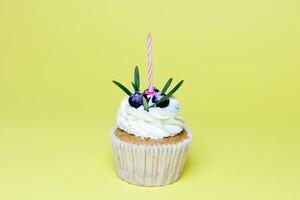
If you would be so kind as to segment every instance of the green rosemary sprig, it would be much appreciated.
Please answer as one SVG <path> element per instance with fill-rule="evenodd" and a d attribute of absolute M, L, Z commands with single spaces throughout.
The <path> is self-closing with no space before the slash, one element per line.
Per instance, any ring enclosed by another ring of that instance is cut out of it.
<path fill-rule="evenodd" d="M 184 81 L 185 80 L 181 80 L 167 95 L 163 97 L 158 101 L 154 104 L 148 107 L 150 108 L 154 107 L 158 104 L 168 99 L 180 88 Z"/>
<path fill-rule="evenodd" d="M 131 83 L 135 91 L 138 91 L 138 89 L 134 83 L 132 81 Z"/>
<path fill-rule="evenodd" d="M 129 96 L 133 94 L 125 87 L 125 86 L 118 82 L 114 80 L 112 82 L 116 85 L 128 95 L 129 95 Z"/>
<path fill-rule="evenodd" d="M 146 97 L 143 96 L 142 101 L 144 109 L 144 110 L 149 111 L 148 100 L 147 101 Z"/>
<path fill-rule="evenodd" d="M 161 93 L 165 94 L 167 90 L 171 84 L 171 83 L 173 79 L 171 77 L 166 83 L 164 87 L 161 92 Z"/>
<path fill-rule="evenodd" d="M 134 72 L 134 79 L 135 91 L 140 91 L 140 79 L 138 66 L 136 66 Z"/>

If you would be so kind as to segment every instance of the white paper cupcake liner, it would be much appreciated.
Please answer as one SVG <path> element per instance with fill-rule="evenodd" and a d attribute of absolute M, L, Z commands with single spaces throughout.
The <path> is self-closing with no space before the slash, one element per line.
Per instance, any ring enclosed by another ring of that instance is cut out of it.
<path fill-rule="evenodd" d="M 175 144 L 159 144 L 151 145 L 135 144 L 123 141 L 118 138 L 115 134 L 117 128 L 115 125 L 112 129 L 111 134 L 112 143 L 116 169 L 118 176 L 123 180 L 130 183 L 138 185 L 147 186 L 155 186 L 166 185 L 176 181 L 181 175 L 184 165 L 186 159 L 187 153 L 191 140 L 191 132 L 187 129 L 188 136 L 189 137 Z"/>

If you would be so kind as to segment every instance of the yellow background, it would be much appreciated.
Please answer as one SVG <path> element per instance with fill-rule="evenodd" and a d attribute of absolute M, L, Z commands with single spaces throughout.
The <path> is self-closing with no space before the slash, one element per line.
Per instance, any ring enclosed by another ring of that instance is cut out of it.
<path fill-rule="evenodd" d="M 300 78 L 299 74 L 300 58 L 300 4 L 298 0 L 242 0 L 180 1 L 138 0 L 134 1 L 68 0 L 0 0 L 0 200 L 27 199 L 33 200 L 56 199 L 202 199 L 234 200 L 299 199 L 300 161 L 299 153 L 300 127 Z M 129 86 L 133 76 L 133 68 L 136 64 L 140 66 L 144 87 L 146 83 L 146 66 L 147 60 L 146 37 L 149 30 L 153 36 L 154 83 L 160 88 L 170 76 L 177 81 L 185 79 L 184 85 L 176 95 L 182 103 L 182 114 L 193 131 L 193 142 L 182 178 L 177 182 L 166 187 L 148 188 L 133 186 L 119 180 L 114 172 L 109 132 L 113 124 L 123 93 L 110 82 L 115 79 Z"/>

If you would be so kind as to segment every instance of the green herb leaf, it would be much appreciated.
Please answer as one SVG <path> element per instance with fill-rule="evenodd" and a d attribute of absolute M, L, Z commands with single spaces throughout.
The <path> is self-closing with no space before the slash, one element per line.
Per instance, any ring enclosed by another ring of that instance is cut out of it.
<path fill-rule="evenodd" d="M 181 80 L 167 95 L 167 96 L 171 97 L 181 86 L 183 84 L 184 80 Z"/>
<path fill-rule="evenodd" d="M 124 86 L 120 83 L 114 80 L 112 82 L 116 85 L 128 95 L 130 96 L 132 93 Z"/>
<path fill-rule="evenodd" d="M 150 97 L 146 97 L 147 101 L 148 102 L 149 102 L 151 98 Z"/>
<path fill-rule="evenodd" d="M 166 83 L 164 87 L 161 92 L 161 93 L 165 94 L 167 90 L 171 84 L 171 83 L 173 79 L 171 77 Z"/>
<path fill-rule="evenodd" d="M 131 83 L 135 91 L 138 91 L 138 89 L 134 83 L 133 82 Z"/>
<path fill-rule="evenodd" d="M 144 110 L 148 111 L 149 106 L 148 108 L 148 102 L 146 98 L 144 97 L 143 96 L 142 101 L 144 109 Z"/>
<path fill-rule="evenodd" d="M 167 95 L 161 98 L 161 99 L 151 106 L 150 105 L 150 109 L 152 107 L 154 107 L 158 104 L 168 99 L 180 88 L 184 81 L 185 80 L 183 80 L 179 82 Z"/>
<path fill-rule="evenodd" d="M 138 66 L 136 66 L 134 72 L 134 83 L 136 87 L 136 91 L 139 91 L 140 89 L 140 79 Z"/>

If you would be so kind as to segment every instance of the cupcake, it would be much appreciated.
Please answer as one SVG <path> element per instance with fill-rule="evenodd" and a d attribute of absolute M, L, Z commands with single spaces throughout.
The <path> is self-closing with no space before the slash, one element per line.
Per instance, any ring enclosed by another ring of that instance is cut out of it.
<path fill-rule="evenodd" d="M 183 118 L 178 115 L 180 104 L 178 100 L 174 97 L 174 93 L 182 86 L 183 80 L 178 83 L 170 90 L 168 90 L 172 82 L 172 78 L 167 81 L 165 85 L 161 90 L 151 87 L 146 90 L 140 90 L 140 85 L 139 70 L 136 66 L 134 75 L 133 90 L 130 90 L 120 83 L 116 81 L 112 81 L 128 95 L 122 101 L 117 116 L 117 123 L 112 129 L 110 134 L 112 142 L 115 163 L 117 175 L 123 180 L 132 184 L 144 186 L 157 186 L 166 185 L 175 182 L 181 176 L 191 139 L 191 132 L 185 125 Z"/>

